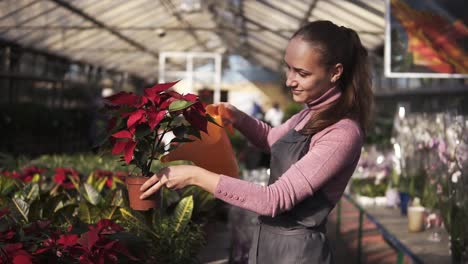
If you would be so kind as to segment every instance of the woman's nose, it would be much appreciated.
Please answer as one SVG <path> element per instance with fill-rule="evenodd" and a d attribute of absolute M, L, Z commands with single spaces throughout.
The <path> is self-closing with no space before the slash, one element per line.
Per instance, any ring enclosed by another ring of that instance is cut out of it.
<path fill-rule="evenodd" d="M 287 72 L 289 73 L 286 74 L 286 86 L 289 87 L 293 87 L 297 86 L 297 82 L 294 77 L 294 75 L 295 74 Z"/>

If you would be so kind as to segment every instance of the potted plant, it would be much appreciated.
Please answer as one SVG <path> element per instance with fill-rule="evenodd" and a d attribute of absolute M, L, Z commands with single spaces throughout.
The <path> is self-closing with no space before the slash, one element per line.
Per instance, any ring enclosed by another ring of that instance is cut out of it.
<path fill-rule="evenodd" d="M 178 145 L 170 143 L 191 142 L 188 136 L 194 136 L 200 138 L 200 131 L 207 133 L 207 122 L 212 120 L 197 96 L 193 94 L 183 95 L 169 89 L 178 82 L 157 84 L 144 90 L 144 95 L 139 95 L 129 92 L 120 92 L 105 99 L 106 105 L 106 112 L 110 115 L 109 132 L 106 140 L 112 147 L 112 154 L 121 155 L 125 165 L 134 167 L 126 181 L 128 188 L 130 206 L 135 210 L 146 210 L 157 207 L 156 194 L 144 200 L 140 200 L 140 187 L 152 174 L 151 169 L 155 160 L 159 160 L 169 146 L 170 150 Z M 164 136 L 171 131 L 175 137 L 171 142 L 164 142 Z"/>

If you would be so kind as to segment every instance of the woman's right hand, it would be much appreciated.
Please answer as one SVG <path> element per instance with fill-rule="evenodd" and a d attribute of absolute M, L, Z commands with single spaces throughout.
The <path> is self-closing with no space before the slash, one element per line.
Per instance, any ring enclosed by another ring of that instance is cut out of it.
<path fill-rule="evenodd" d="M 234 106 L 232 104 L 224 102 L 220 102 L 222 103 L 213 104 L 212 107 L 216 108 L 216 112 L 221 116 L 222 120 L 224 126 L 228 126 L 236 124 L 242 117 L 244 113 Z"/>

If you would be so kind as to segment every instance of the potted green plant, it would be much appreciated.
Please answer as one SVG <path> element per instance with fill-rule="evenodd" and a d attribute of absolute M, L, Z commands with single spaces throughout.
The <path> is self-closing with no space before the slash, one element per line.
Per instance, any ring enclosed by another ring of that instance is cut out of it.
<path fill-rule="evenodd" d="M 169 89 L 178 82 L 167 83 L 158 84 L 144 90 L 144 95 L 139 95 L 129 92 L 120 92 L 105 99 L 106 105 L 106 112 L 110 115 L 109 128 L 109 133 L 106 140 L 112 147 L 112 154 L 121 155 L 121 159 L 125 165 L 134 167 L 126 181 L 128 188 L 130 206 L 135 210 L 146 210 L 157 207 L 157 194 L 144 200 L 140 200 L 140 187 L 152 174 L 151 169 L 154 161 L 159 159 L 165 151 L 178 145 L 170 143 L 190 142 L 189 135 L 200 138 L 200 131 L 207 132 L 207 122 L 212 120 L 197 96 L 193 94 L 183 95 Z M 171 142 L 164 142 L 164 136 L 171 131 L 175 137 Z"/>

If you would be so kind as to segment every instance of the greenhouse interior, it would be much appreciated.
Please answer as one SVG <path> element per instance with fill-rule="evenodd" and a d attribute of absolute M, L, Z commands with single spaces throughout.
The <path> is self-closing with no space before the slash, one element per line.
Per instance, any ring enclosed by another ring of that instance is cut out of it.
<path fill-rule="evenodd" d="M 468 1 L 462 0 L 134 0 L 0 0 L 0 263 L 280 263 L 468 263 L 468 38 Z"/>

